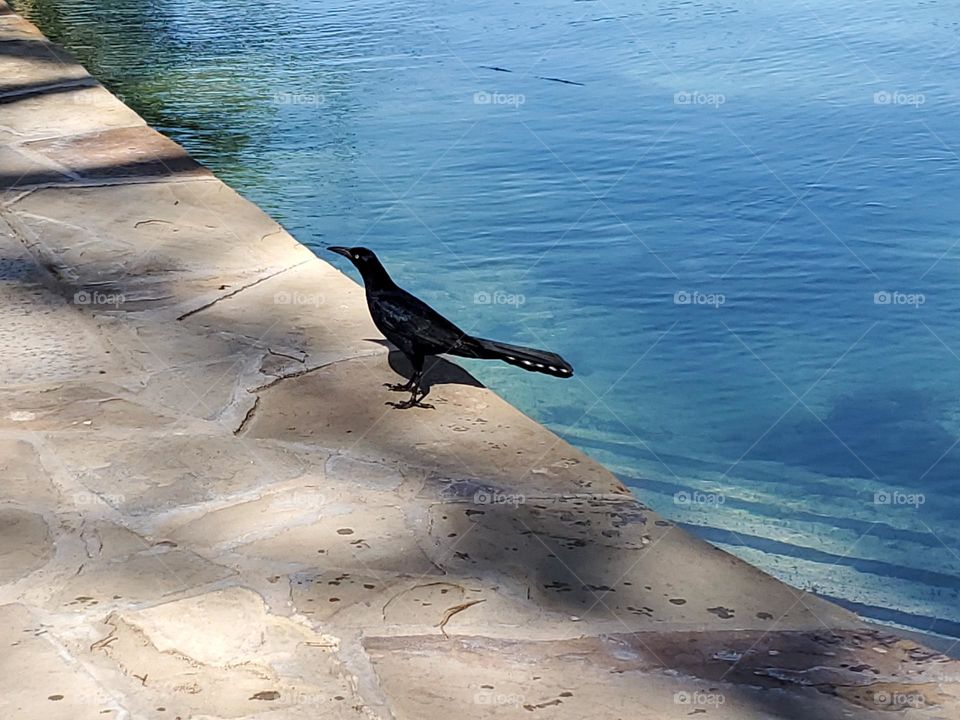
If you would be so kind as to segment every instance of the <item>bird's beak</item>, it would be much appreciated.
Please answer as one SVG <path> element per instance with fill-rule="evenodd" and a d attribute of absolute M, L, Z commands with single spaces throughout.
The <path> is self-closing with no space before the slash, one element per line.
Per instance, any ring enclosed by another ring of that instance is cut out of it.
<path fill-rule="evenodd" d="M 345 257 L 351 259 L 350 252 L 348 248 L 340 246 L 331 246 L 326 249 L 332 252 L 336 253 Z"/>

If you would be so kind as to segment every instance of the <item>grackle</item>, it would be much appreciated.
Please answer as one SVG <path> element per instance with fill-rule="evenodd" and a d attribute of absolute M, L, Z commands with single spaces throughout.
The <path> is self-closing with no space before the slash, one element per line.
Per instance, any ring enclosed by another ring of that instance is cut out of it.
<path fill-rule="evenodd" d="M 348 258 L 361 274 L 365 288 L 368 307 L 375 325 L 393 345 L 407 357 L 414 371 L 412 378 L 405 384 L 386 384 L 392 391 L 411 391 L 411 397 L 406 401 L 388 404 L 401 409 L 413 407 L 433 407 L 422 402 L 428 393 L 420 388 L 425 358 L 433 355 L 448 354 L 465 358 L 496 359 L 529 371 L 538 372 L 558 377 L 572 377 L 573 369 L 565 360 L 555 353 L 498 342 L 470 336 L 419 299 L 396 285 L 374 253 L 367 248 L 334 246 L 327 249 Z"/>

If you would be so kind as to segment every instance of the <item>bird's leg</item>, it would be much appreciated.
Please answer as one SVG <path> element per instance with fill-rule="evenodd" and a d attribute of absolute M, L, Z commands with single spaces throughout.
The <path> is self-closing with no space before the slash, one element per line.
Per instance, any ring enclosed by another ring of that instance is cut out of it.
<path fill-rule="evenodd" d="M 413 359 L 414 373 L 408 385 L 390 389 L 405 390 L 411 391 L 411 396 L 408 400 L 399 402 L 387 402 L 386 404 L 398 409 L 406 409 L 414 407 L 418 407 L 430 409 L 435 409 L 433 405 L 422 402 L 430 390 L 421 391 L 420 384 L 422 380 L 424 357 L 417 357 Z"/>
<path fill-rule="evenodd" d="M 413 390 L 413 393 L 410 400 L 410 407 L 418 407 L 430 409 L 435 409 L 434 405 L 422 402 L 428 394 L 430 389 L 422 390 L 419 386 L 419 379 L 417 385 Z M 419 398 L 417 398 L 417 393 L 420 392 Z"/>
<path fill-rule="evenodd" d="M 407 392 L 411 391 L 418 386 L 422 371 L 424 361 L 424 357 L 411 356 L 405 354 L 410 362 L 414 372 L 408 382 L 404 383 L 384 383 L 384 386 L 395 392 Z"/>

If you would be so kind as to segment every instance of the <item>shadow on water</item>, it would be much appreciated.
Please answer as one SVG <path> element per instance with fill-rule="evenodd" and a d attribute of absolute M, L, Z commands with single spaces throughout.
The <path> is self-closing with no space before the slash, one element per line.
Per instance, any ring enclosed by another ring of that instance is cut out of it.
<path fill-rule="evenodd" d="M 821 421 L 805 408 L 792 410 L 749 454 L 751 459 L 769 460 L 800 467 L 825 475 L 839 477 L 879 478 L 906 488 L 948 487 L 960 474 L 960 452 L 954 452 L 957 437 L 944 426 L 946 400 L 914 388 L 878 386 L 838 397 Z"/>

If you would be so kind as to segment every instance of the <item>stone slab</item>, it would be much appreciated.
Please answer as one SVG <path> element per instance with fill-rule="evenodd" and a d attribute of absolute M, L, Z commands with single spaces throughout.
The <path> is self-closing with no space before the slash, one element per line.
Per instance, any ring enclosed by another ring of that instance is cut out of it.
<path fill-rule="evenodd" d="M 42 516 L 26 511 L 0 505 L 0 584 L 7 583 L 21 579 L 43 566 L 53 553 L 53 548 L 49 527 Z"/>
<path fill-rule="evenodd" d="M 505 718 L 532 717 L 580 719 L 587 717 L 634 718 L 648 720 L 701 715 L 728 720 L 805 720 L 809 718 L 875 720 L 892 717 L 955 717 L 959 707 L 955 686 L 945 693 L 943 683 L 952 684 L 959 663 L 937 656 L 923 660 L 925 674 L 910 676 L 903 672 L 903 663 L 913 663 L 915 652 L 891 636 L 833 632 L 819 635 L 790 633 L 634 634 L 545 642 L 505 641 L 476 637 L 370 637 L 363 643 L 373 659 L 397 720 L 443 718 Z"/>
<path fill-rule="evenodd" d="M 3 104 L 3 120 L 0 124 L 0 144 L 10 144 L 61 136 L 86 134 L 110 128 L 144 125 L 144 121 L 134 112 L 100 85 L 76 85 L 55 93 L 41 93 L 10 99 Z M 5 33 L 5 25 L 0 17 L 0 38 Z"/>
<path fill-rule="evenodd" d="M 330 446 L 346 443 L 352 453 L 377 458 L 394 458 L 409 465 L 429 467 L 438 478 L 474 478 L 519 492 L 608 492 L 628 495 L 626 488 L 607 471 L 495 396 L 459 369 L 447 363 L 435 370 L 436 385 L 429 398 L 440 410 L 399 411 L 384 404 L 397 396 L 382 386 L 399 379 L 382 354 L 329 365 L 301 377 L 284 380 L 260 392 L 259 409 L 245 431 L 252 437 L 273 438 L 285 437 Z"/>
<path fill-rule="evenodd" d="M 13 39 L 3 42 L 3 53 L 0 53 L 0 96 L 33 92 L 46 87 L 74 84 L 79 81 L 93 82 L 86 70 L 76 63 L 74 58 L 66 51 L 45 39 Z"/>
<path fill-rule="evenodd" d="M 0 217 L 0 343 L 4 348 L 4 369 L 0 387 L 26 385 L 42 382 L 48 384 L 61 380 L 96 377 L 116 369 L 103 342 L 91 325 L 78 318 L 75 310 L 57 294 L 49 289 L 50 275 L 40 268 L 4 219 Z"/>
<path fill-rule="evenodd" d="M 101 720 L 106 717 L 115 717 L 118 706 L 110 692 L 96 683 L 84 670 L 61 653 L 55 642 L 51 642 L 44 627 L 22 604 L 0 605 L 0 715 L 7 720 L 35 720 L 42 717 L 46 720 Z"/>
<path fill-rule="evenodd" d="M 15 40 L 42 40 L 43 36 L 35 26 L 19 16 L 12 13 L 6 5 L 0 3 L 0 42 Z"/>
<path fill-rule="evenodd" d="M 276 718 L 368 718 L 362 702 L 336 657 L 337 639 L 324 636 L 292 621 L 271 615 L 259 596 L 243 588 L 232 588 L 143 610 L 114 615 L 107 620 L 112 632 L 100 642 L 98 650 L 110 659 L 129 681 L 147 677 L 132 703 L 150 711 L 150 717 L 254 717 L 264 713 Z M 156 707 L 165 707 L 164 716 L 156 715 Z"/>
<path fill-rule="evenodd" d="M 0 439 L 0 478 L 2 478 L 2 492 L 0 503 L 10 503 L 21 508 L 40 510 L 48 509 L 57 505 L 59 498 L 59 493 L 42 464 L 38 453 L 32 444 L 24 440 Z"/>
<path fill-rule="evenodd" d="M 22 149 L 67 169 L 82 180 L 114 180 L 153 179 L 159 177 L 210 177 L 209 171 L 196 162 L 177 144 L 151 128 L 144 125 L 99 130 L 81 135 L 69 135 L 26 142 L 19 145 Z M 40 184 L 27 177 L 18 184 L 23 187 Z"/>
<path fill-rule="evenodd" d="M 130 519 L 154 519 L 163 514 L 233 497 L 247 499 L 252 492 L 296 478 L 307 472 L 308 468 L 304 461 L 286 450 L 252 442 L 240 443 L 222 435 L 198 436 L 181 432 L 153 436 L 104 440 L 94 444 L 84 437 L 59 439 L 56 451 L 60 463 L 84 488 Z"/>
<path fill-rule="evenodd" d="M 682 531 L 634 501 L 617 497 L 522 497 L 485 490 L 465 502 L 433 504 L 430 508 L 430 555 L 449 575 L 495 577 L 501 585 L 510 585 L 534 607 L 593 622 L 615 621 L 627 630 L 658 624 L 680 626 L 763 629 L 848 627 L 860 624 L 854 615 L 816 597 L 770 579 L 754 567 Z"/>
<path fill-rule="evenodd" d="M 96 615 L 111 607 L 149 603 L 223 580 L 232 574 L 230 570 L 210 563 L 192 552 L 164 544 L 125 557 L 109 559 L 97 558 L 85 561 L 75 575 L 64 582 L 50 600 L 45 603 L 50 609 L 70 613 L 91 611 Z"/>

